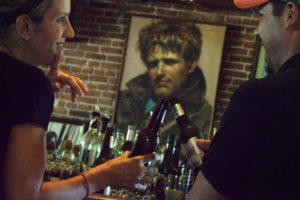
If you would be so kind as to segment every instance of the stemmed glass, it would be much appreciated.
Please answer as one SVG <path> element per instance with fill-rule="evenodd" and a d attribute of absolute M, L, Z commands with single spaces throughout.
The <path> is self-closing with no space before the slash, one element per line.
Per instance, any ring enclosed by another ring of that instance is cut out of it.
<path fill-rule="evenodd" d="M 120 129 L 117 129 L 115 133 L 111 136 L 110 141 L 110 147 L 112 152 L 114 156 L 115 157 L 116 157 L 122 154 L 121 149 L 125 141 L 124 133 L 121 132 Z"/>

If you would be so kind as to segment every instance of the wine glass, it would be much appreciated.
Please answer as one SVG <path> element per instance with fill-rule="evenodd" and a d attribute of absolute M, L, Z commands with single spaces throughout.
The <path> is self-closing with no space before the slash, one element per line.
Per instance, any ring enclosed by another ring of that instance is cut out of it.
<path fill-rule="evenodd" d="M 110 147 L 112 151 L 112 152 L 114 155 L 114 157 L 116 157 L 122 153 L 121 151 L 120 151 L 125 141 L 124 133 L 121 132 L 120 129 L 117 129 L 113 136 L 110 139 Z"/>

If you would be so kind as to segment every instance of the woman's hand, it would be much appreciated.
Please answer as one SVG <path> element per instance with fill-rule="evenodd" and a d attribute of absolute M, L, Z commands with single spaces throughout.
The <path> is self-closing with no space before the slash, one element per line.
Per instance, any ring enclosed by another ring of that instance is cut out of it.
<path fill-rule="evenodd" d="M 54 60 L 52 65 L 51 66 L 48 76 L 51 81 L 55 92 L 59 92 L 65 85 L 69 85 L 71 89 L 71 100 L 74 101 L 76 100 L 76 95 L 84 96 L 88 91 L 88 88 L 86 84 L 79 78 L 65 73 L 58 69 L 59 68 L 59 64 L 61 60 L 62 56 L 62 51 L 59 51 Z"/>
<path fill-rule="evenodd" d="M 103 164 L 103 167 L 107 167 L 106 168 L 110 177 L 109 185 L 118 188 L 141 189 L 145 189 L 145 183 L 154 183 L 156 179 L 155 178 L 158 172 L 157 167 L 147 167 L 144 165 L 150 161 L 155 160 L 155 155 L 151 153 L 146 155 L 133 157 L 128 159 L 129 152 L 125 152 L 124 154 Z"/>

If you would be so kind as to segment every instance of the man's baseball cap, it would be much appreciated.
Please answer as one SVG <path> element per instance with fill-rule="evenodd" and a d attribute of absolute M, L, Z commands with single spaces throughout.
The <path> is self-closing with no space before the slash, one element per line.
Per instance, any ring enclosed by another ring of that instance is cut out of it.
<path fill-rule="evenodd" d="M 266 3 L 271 0 L 234 0 L 234 2 L 235 6 L 241 9 L 251 9 L 262 5 Z M 285 3 L 289 2 L 289 0 L 277 0 L 278 2 Z M 294 0 L 296 1 L 292 1 L 298 4 L 300 4 L 300 0 Z"/>

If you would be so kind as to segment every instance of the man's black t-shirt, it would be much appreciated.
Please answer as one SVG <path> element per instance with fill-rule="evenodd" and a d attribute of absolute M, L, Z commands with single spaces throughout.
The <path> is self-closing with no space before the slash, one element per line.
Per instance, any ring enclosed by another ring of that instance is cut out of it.
<path fill-rule="evenodd" d="M 44 75 L 43 71 L 38 68 L 16 60 L 4 53 L 0 53 L 0 171 L 0 199 L 4 199 L 3 192 L 3 164 L 6 153 L 6 149 L 8 142 L 10 129 L 16 125 L 26 123 L 36 124 L 42 127 L 46 130 L 48 125 L 49 119 L 53 109 L 54 94 L 51 84 L 48 78 Z"/>
<path fill-rule="evenodd" d="M 300 55 L 296 55 L 285 63 L 280 69 L 278 73 L 263 79 L 249 81 L 239 88 L 232 97 L 230 104 L 222 119 L 221 127 L 212 141 L 211 148 L 204 158 L 201 170 L 204 175 L 213 187 L 225 196 L 235 200 L 300 200 L 300 142 Z"/>

